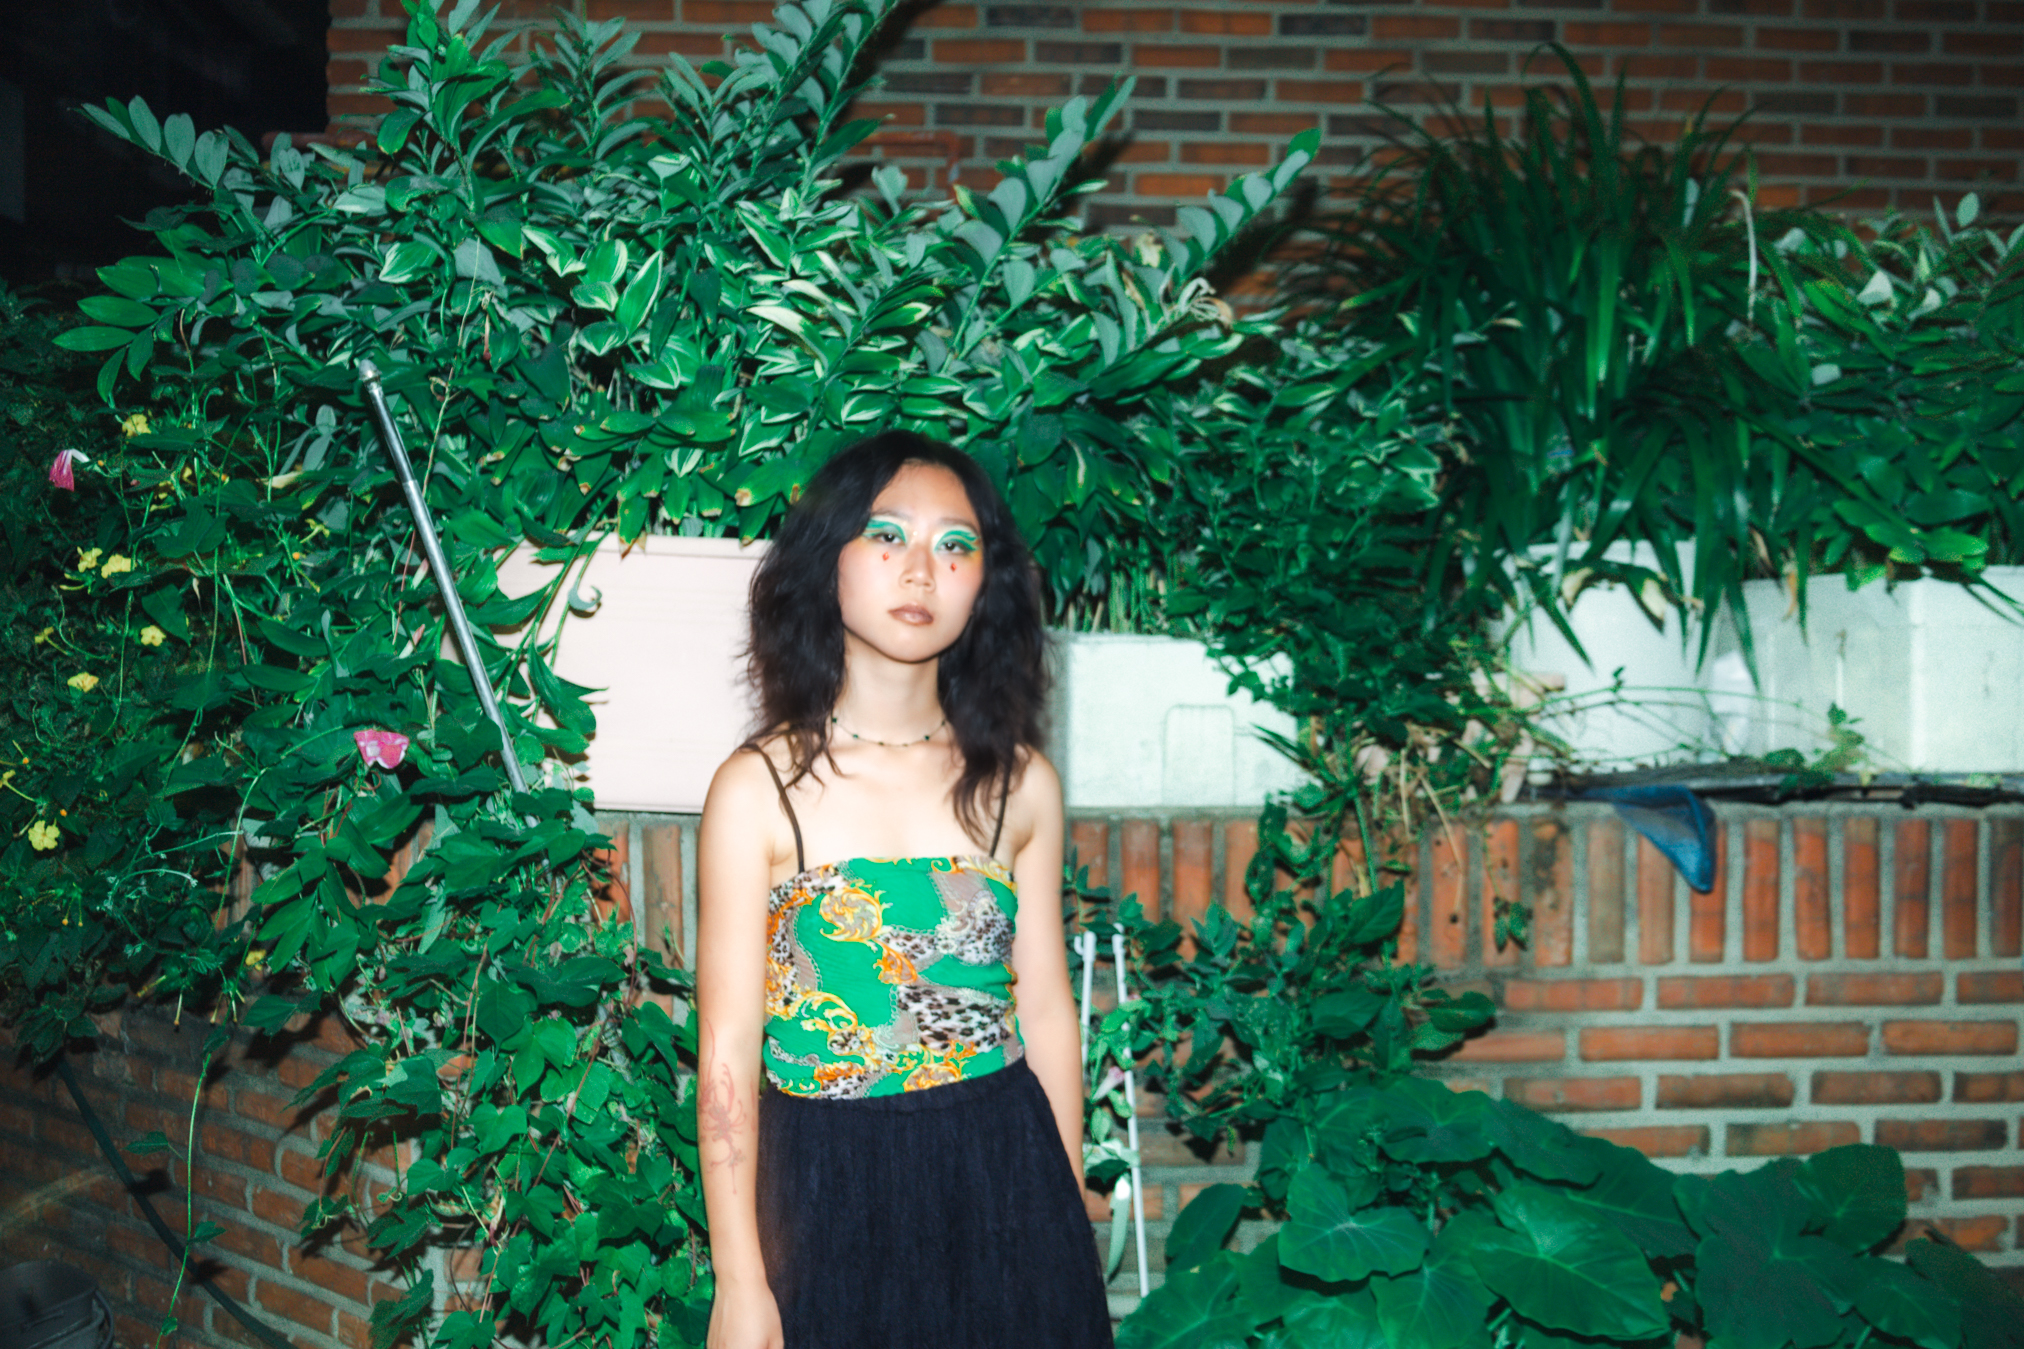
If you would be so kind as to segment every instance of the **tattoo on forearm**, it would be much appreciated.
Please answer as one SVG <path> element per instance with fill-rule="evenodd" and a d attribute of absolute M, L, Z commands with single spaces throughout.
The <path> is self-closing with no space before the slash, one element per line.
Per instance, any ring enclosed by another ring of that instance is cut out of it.
<path fill-rule="evenodd" d="M 699 1123 L 708 1144 L 721 1146 L 722 1151 L 717 1161 L 710 1164 L 728 1169 L 731 1175 L 732 1193 L 736 1193 L 736 1173 L 745 1156 L 742 1144 L 742 1132 L 746 1123 L 746 1110 L 736 1093 L 729 1065 L 719 1065 L 716 1073 L 704 1088 L 699 1100 Z"/>

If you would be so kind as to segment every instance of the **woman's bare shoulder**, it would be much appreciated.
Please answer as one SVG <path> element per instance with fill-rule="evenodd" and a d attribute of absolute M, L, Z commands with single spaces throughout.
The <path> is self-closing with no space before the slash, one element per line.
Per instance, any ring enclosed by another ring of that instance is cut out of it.
<path fill-rule="evenodd" d="M 726 865 L 737 871 L 749 862 L 759 883 L 776 863 L 795 856 L 793 839 L 763 748 L 747 745 L 732 754 L 716 770 L 705 801 L 699 835 L 699 877 L 707 883 L 713 877 L 729 876 Z"/>
<path fill-rule="evenodd" d="M 1044 753 L 1036 747 L 1028 747 L 1024 752 L 1013 797 L 1023 804 L 1038 804 L 1051 801 L 1055 809 L 1060 809 L 1062 786 L 1057 770 Z"/>
<path fill-rule="evenodd" d="M 1056 768 L 1038 748 L 1030 748 L 1024 755 L 1006 813 L 1020 852 L 1037 837 L 1059 839 L 1063 826 L 1064 809 L 1061 783 Z"/>
<path fill-rule="evenodd" d="M 768 761 L 776 769 L 782 751 L 776 746 L 769 748 L 767 740 L 747 743 L 732 753 L 716 770 L 707 795 L 704 813 L 723 812 L 744 816 L 761 809 L 777 809 L 778 791 Z"/>

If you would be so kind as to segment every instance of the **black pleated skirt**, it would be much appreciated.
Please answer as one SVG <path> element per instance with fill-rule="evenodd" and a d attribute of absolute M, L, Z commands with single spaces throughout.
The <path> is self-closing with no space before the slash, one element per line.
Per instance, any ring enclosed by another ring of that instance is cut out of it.
<path fill-rule="evenodd" d="M 760 1108 L 758 1212 L 767 1275 L 783 1319 L 785 1349 L 1110 1349 L 1113 1340 L 1092 1232 L 1044 1092 L 1024 1060 L 983 1077 L 894 1096 L 852 1100 L 809 1099 L 766 1090 Z"/>

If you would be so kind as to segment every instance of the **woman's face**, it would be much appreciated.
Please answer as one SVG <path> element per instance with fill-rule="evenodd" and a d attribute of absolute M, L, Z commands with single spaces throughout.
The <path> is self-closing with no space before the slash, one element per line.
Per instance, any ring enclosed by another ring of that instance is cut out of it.
<path fill-rule="evenodd" d="M 986 577 L 979 522 L 959 477 L 940 465 L 906 464 L 877 497 L 863 532 L 841 550 L 838 567 L 838 595 L 849 649 L 861 647 L 895 661 L 912 664 L 934 658 L 950 647 L 964 630 Z"/>

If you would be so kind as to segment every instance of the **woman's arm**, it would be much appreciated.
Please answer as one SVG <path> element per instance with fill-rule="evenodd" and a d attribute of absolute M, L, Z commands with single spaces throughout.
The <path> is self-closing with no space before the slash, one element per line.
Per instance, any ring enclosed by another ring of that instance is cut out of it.
<path fill-rule="evenodd" d="M 1080 1189 L 1083 1177 L 1083 1074 L 1078 1013 L 1068 975 L 1062 914 L 1063 810 L 1059 777 L 1044 756 L 1033 753 L 1013 799 L 1019 820 L 1029 828 L 1012 863 L 1020 901 L 1013 951 L 1018 1017 L 1030 1065 L 1047 1096 Z"/>
<path fill-rule="evenodd" d="M 779 808 L 769 778 L 755 753 L 735 754 L 716 774 L 708 795 L 699 832 L 696 1005 L 699 1021 L 698 1134 L 716 1296 L 707 1343 L 710 1349 L 778 1349 L 783 1341 L 778 1312 L 766 1279 L 755 1205 L 758 1091 L 763 1024 L 768 882 L 771 870 L 770 845 Z"/>

